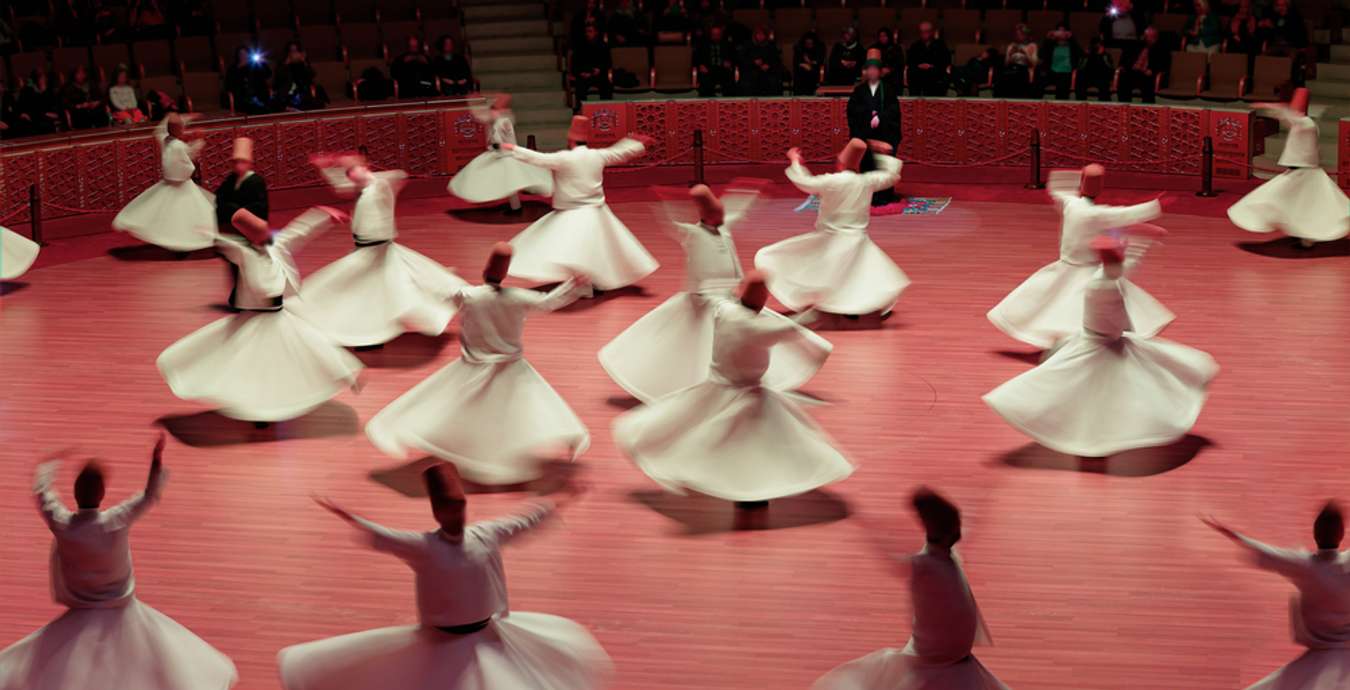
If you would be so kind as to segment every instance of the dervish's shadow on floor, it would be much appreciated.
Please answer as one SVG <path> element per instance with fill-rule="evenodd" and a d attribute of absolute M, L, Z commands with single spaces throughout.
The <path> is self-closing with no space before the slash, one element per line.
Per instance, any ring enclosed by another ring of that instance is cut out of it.
<path fill-rule="evenodd" d="M 108 250 L 108 255 L 120 261 L 135 262 L 178 261 L 198 261 L 217 258 L 217 254 L 213 250 L 205 249 L 192 252 L 176 252 L 148 244 L 137 244 L 123 247 L 115 247 Z"/>
<path fill-rule="evenodd" d="M 1249 253 L 1272 258 L 1289 259 L 1312 259 L 1350 256 L 1350 238 L 1344 238 L 1329 242 L 1320 243 L 1308 248 L 1301 247 L 1300 239 L 1291 237 L 1282 237 L 1271 240 L 1259 242 L 1253 241 L 1234 243 L 1238 248 Z"/>
<path fill-rule="evenodd" d="M 862 315 L 852 318 L 848 316 L 825 313 L 821 313 L 817 319 L 805 327 L 818 331 L 846 331 L 896 329 L 904 327 L 892 312 L 884 317 L 877 313 Z"/>
<path fill-rule="evenodd" d="M 1042 361 L 1045 353 L 1041 351 L 1031 352 L 1007 350 L 1000 350 L 995 353 L 1003 357 L 1019 361 L 1032 366 L 1038 366 Z"/>
<path fill-rule="evenodd" d="M 643 404 L 641 400 L 628 395 L 615 395 L 607 398 L 606 403 L 608 406 L 625 411 L 637 408 Z"/>
<path fill-rule="evenodd" d="M 229 418 L 212 411 L 162 417 L 156 421 L 180 442 L 191 447 L 214 447 L 231 445 L 272 442 L 295 439 L 308 439 L 356 435 L 360 429 L 358 415 L 352 407 L 338 401 L 330 401 L 300 418 L 271 424 L 264 428 L 257 428 L 253 423 Z"/>
<path fill-rule="evenodd" d="M 601 292 L 597 291 L 593 298 L 585 299 L 579 299 L 558 311 L 563 313 L 585 311 L 599 306 L 613 299 L 632 296 L 641 297 L 648 294 L 641 286 L 631 285 L 624 287 Z M 546 288 L 550 290 L 557 285 L 551 285 Z"/>
<path fill-rule="evenodd" d="M 367 349 L 356 349 L 352 352 L 366 367 L 378 369 L 414 369 L 435 361 L 450 344 L 455 341 L 455 334 L 448 332 L 438 336 L 430 337 L 412 333 L 402 335 L 379 348 Z"/>
<path fill-rule="evenodd" d="M 23 282 L 0 281 L 0 297 L 4 297 L 16 293 L 29 287 L 29 283 Z"/>
<path fill-rule="evenodd" d="M 1060 453 L 1033 442 L 1002 455 L 990 464 L 1026 469 L 1051 470 L 1090 473 L 1124 477 L 1142 477 L 1158 475 L 1180 468 L 1190 462 L 1205 449 L 1214 445 L 1212 441 L 1202 436 L 1189 434 L 1170 445 L 1126 451 L 1106 458 L 1084 458 Z"/>
<path fill-rule="evenodd" d="M 532 223 L 552 211 L 551 205 L 547 203 L 534 201 L 524 201 L 522 205 L 521 213 L 515 214 L 507 213 L 508 206 L 504 203 L 494 206 L 483 206 L 465 209 L 449 209 L 446 213 L 455 219 L 469 223 L 495 225 L 517 225 L 523 223 Z"/>
<path fill-rule="evenodd" d="M 464 480 L 463 485 L 466 493 L 477 494 L 528 492 L 538 494 L 552 494 L 573 483 L 583 467 L 579 464 L 560 461 L 546 461 L 541 464 L 542 477 L 527 483 L 507 485 L 484 485 Z M 401 465 L 373 470 L 368 475 L 372 481 L 409 498 L 427 498 L 423 477 L 425 470 L 443 462 L 435 457 L 424 457 Z"/>
<path fill-rule="evenodd" d="M 731 502 L 697 494 L 682 496 L 658 490 L 642 490 L 629 493 L 628 498 L 664 516 L 680 526 L 679 534 L 686 536 L 699 536 L 739 530 L 765 530 L 784 529 L 829 523 L 845 519 L 851 514 L 851 508 L 844 500 L 825 490 L 816 490 L 805 494 L 771 501 L 766 508 L 751 510 L 739 509 Z"/>

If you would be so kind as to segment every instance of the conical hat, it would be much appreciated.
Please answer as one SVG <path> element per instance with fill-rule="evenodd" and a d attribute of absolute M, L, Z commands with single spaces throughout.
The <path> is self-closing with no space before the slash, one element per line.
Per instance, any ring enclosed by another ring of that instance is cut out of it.
<path fill-rule="evenodd" d="M 254 141 L 250 138 L 244 137 L 234 138 L 233 147 L 232 160 L 241 160 L 250 162 L 254 162 Z"/>
<path fill-rule="evenodd" d="M 506 242 L 498 242 L 493 248 L 491 254 L 485 267 L 483 275 L 486 282 L 499 284 L 505 280 L 509 271 L 513 250 L 513 246 Z"/>
<path fill-rule="evenodd" d="M 1084 167 L 1082 171 L 1082 179 L 1080 185 L 1080 195 L 1094 198 L 1102 193 L 1104 186 L 1104 179 L 1105 171 L 1104 167 L 1098 164 L 1091 164 Z"/>
<path fill-rule="evenodd" d="M 1303 115 L 1307 115 L 1309 102 L 1310 92 L 1306 87 L 1301 87 L 1294 90 L 1290 103 L 1290 108 Z"/>
<path fill-rule="evenodd" d="M 743 305 L 756 310 L 762 309 L 767 303 L 769 295 L 764 274 L 757 270 L 751 270 L 745 274 L 741 284 L 740 298 Z"/>
<path fill-rule="evenodd" d="M 591 135 L 591 123 L 590 118 L 578 115 L 573 117 L 569 128 L 567 137 L 570 142 L 588 142 Z"/>
<path fill-rule="evenodd" d="M 443 463 L 438 463 L 424 471 L 423 476 L 428 495 L 433 505 L 448 503 L 462 503 L 467 499 L 459 473 L 453 464 Z"/>
<path fill-rule="evenodd" d="M 720 200 L 715 196 L 710 188 L 705 185 L 699 184 L 689 190 L 689 196 L 698 208 L 700 221 L 710 226 L 717 227 L 724 223 L 725 209 Z"/>

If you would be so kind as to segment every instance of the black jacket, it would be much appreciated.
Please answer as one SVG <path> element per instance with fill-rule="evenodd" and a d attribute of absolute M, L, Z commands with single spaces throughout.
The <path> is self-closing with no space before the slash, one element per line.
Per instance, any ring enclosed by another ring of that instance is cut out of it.
<path fill-rule="evenodd" d="M 847 112 L 850 137 L 866 140 L 871 139 L 883 141 L 897 148 L 901 139 L 901 115 L 899 99 L 894 86 L 883 80 L 878 83 L 877 92 L 873 95 L 869 86 L 866 82 L 857 85 L 848 99 Z M 871 126 L 871 120 L 874 114 L 879 118 L 879 126 L 874 130 Z"/>
<path fill-rule="evenodd" d="M 932 73 L 945 76 L 951 61 L 951 52 L 945 43 L 940 39 L 935 39 L 929 44 L 925 44 L 921 41 L 914 42 L 907 51 L 907 62 L 912 74 L 922 64 L 929 64 L 933 66 Z"/>
<path fill-rule="evenodd" d="M 237 234 L 231 220 L 234 214 L 241 209 L 245 209 L 264 220 L 269 220 L 268 194 L 266 184 L 262 176 L 256 172 L 249 176 L 236 188 L 236 174 L 231 172 L 216 190 L 216 210 L 218 229 L 222 232 L 233 232 Z"/>

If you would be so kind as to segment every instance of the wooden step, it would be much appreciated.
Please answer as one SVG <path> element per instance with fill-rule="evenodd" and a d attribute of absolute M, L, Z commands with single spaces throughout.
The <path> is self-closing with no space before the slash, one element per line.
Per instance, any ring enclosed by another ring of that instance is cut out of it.
<path fill-rule="evenodd" d="M 475 75 L 483 75 L 491 73 L 527 71 L 557 71 L 559 63 L 555 55 L 547 53 L 516 55 L 482 56 L 475 53 L 473 59 L 473 71 Z"/>
<path fill-rule="evenodd" d="M 545 54 L 554 55 L 554 43 L 552 37 L 545 35 L 538 36 L 477 38 L 472 40 L 472 52 L 475 57 L 533 55 Z"/>
<path fill-rule="evenodd" d="M 465 22 L 470 25 L 481 22 L 512 20 L 546 20 L 546 7 L 541 3 L 493 3 L 495 4 L 468 6 L 463 8 Z"/>
<path fill-rule="evenodd" d="M 549 25 L 545 20 L 514 20 L 479 22 L 468 23 L 465 27 L 465 34 L 467 38 L 475 42 L 481 39 L 505 37 L 549 37 Z"/>
<path fill-rule="evenodd" d="M 514 92 L 518 90 L 542 90 L 552 88 L 562 90 L 562 75 L 556 70 L 543 71 L 535 70 L 533 71 L 498 72 L 475 72 L 475 76 L 479 79 L 484 90 Z"/>

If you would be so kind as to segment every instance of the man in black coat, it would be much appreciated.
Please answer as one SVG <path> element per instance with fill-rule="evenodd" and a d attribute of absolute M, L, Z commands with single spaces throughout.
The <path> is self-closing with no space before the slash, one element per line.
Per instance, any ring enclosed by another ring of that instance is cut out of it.
<path fill-rule="evenodd" d="M 920 39 L 912 44 L 907 54 L 908 70 L 908 83 L 911 96 L 944 97 L 948 89 L 948 69 L 951 63 L 951 52 L 942 39 L 937 38 L 935 29 L 932 23 L 924 21 L 919 27 Z"/>
<path fill-rule="evenodd" d="M 734 79 L 736 51 L 731 41 L 725 37 L 723 26 L 716 24 L 709 28 L 706 38 L 698 44 L 693 53 L 693 63 L 699 72 L 698 81 L 699 95 L 703 97 L 714 97 L 719 89 L 723 96 L 734 95 Z"/>
<path fill-rule="evenodd" d="M 254 173 L 253 140 L 241 137 L 234 140 L 233 155 L 233 170 L 216 190 L 216 213 L 219 232 L 228 238 L 243 236 L 235 227 L 236 215 L 252 215 L 265 223 L 269 217 L 268 194 L 266 184 L 261 175 Z M 229 300 L 230 307 L 235 307 L 235 291 L 234 284 L 237 277 L 237 267 L 230 263 L 232 288 Z"/>
<path fill-rule="evenodd" d="M 847 114 L 851 138 L 861 139 L 869 144 L 869 150 L 861 162 L 860 173 L 876 169 L 872 153 L 880 144 L 891 149 L 885 152 L 893 154 L 899 147 L 901 137 L 901 114 L 898 94 L 893 86 L 882 80 L 883 60 L 879 49 L 870 49 L 863 66 L 864 81 L 854 88 L 847 105 Z M 887 189 L 873 193 L 872 206 L 883 206 L 897 201 L 894 189 Z"/>
<path fill-rule="evenodd" d="M 1143 42 L 1131 52 L 1126 52 L 1122 58 L 1118 87 L 1118 100 L 1123 103 L 1131 102 L 1134 90 L 1140 91 L 1141 102 L 1154 103 L 1158 75 L 1167 73 L 1170 69 L 1171 53 L 1159 40 L 1159 31 L 1154 27 L 1148 27 L 1143 34 Z"/>

